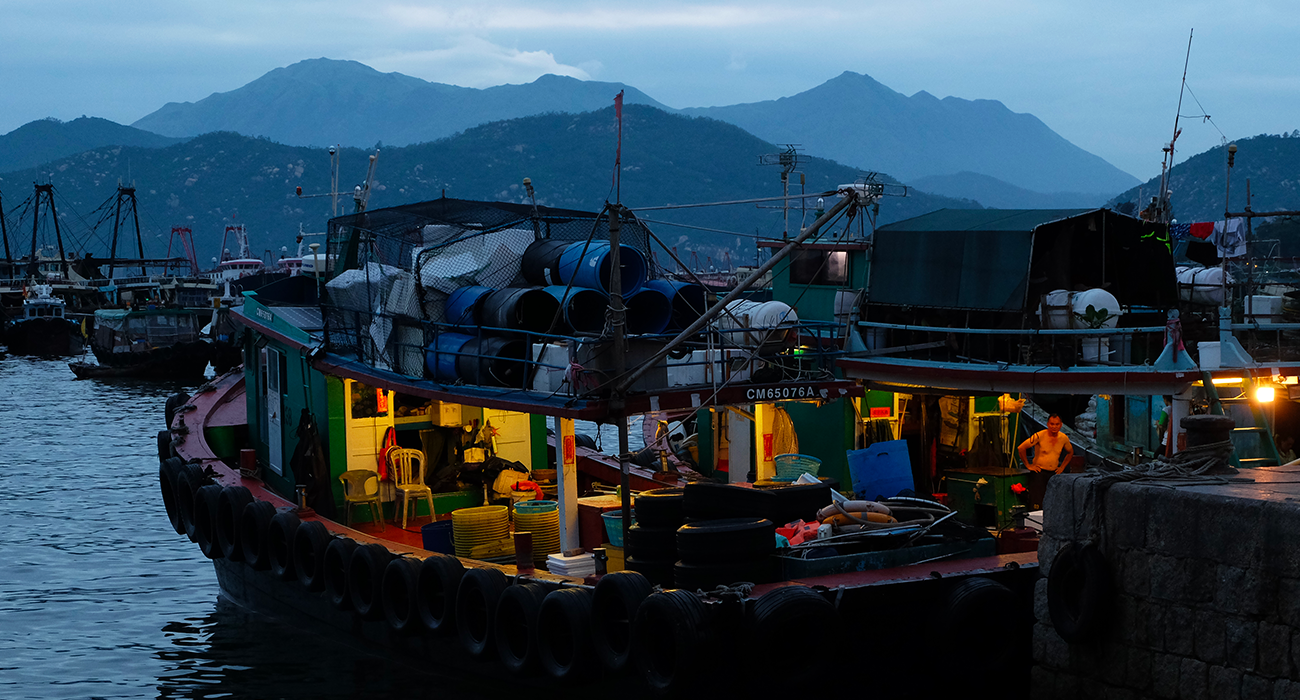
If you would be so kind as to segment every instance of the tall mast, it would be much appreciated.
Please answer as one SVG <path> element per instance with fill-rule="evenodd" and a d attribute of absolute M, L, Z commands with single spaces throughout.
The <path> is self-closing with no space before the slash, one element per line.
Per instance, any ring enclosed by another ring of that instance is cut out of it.
<path fill-rule="evenodd" d="M 10 273 L 12 276 L 12 266 L 13 260 L 7 236 L 7 225 L 4 216 L 2 201 L 2 196 L 0 196 L 0 235 L 3 239 L 6 263 L 10 264 Z"/>
<path fill-rule="evenodd" d="M 1179 121 L 1186 81 L 1186 77 L 1190 58 L 1190 52 L 1194 30 L 1189 30 L 1189 39 L 1185 59 L 1184 70 L 1180 87 L 1180 93 L 1175 117 L 1172 137 L 1168 145 L 1163 149 L 1165 153 L 1162 168 L 1160 191 L 1158 195 L 1159 206 L 1156 215 L 1156 220 L 1162 223 L 1169 223 L 1171 216 L 1171 204 L 1169 196 L 1169 187 L 1172 168 L 1174 164 L 1175 143 L 1180 134 Z"/>

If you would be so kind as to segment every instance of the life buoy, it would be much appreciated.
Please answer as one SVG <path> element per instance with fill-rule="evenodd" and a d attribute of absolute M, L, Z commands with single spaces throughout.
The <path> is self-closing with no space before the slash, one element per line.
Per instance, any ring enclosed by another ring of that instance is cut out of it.
<path fill-rule="evenodd" d="M 537 663 L 538 651 L 537 620 L 542 603 L 547 594 L 547 588 L 535 583 L 525 583 L 511 586 L 503 591 L 498 601 L 495 617 L 495 635 L 498 657 L 510 673 L 520 674 L 529 670 Z"/>
<path fill-rule="evenodd" d="M 240 515 L 239 524 L 239 540 L 244 560 L 249 566 L 256 570 L 265 570 L 270 568 L 270 560 L 268 554 L 267 536 L 270 523 L 276 514 L 276 507 L 268 501 L 254 500 L 246 505 Z"/>
<path fill-rule="evenodd" d="M 177 534 L 184 535 L 186 531 L 178 513 L 175 496 L 177 476 L 183 464 L 181 459 L 173 457 L 161 461 L 159 469 L 159 483 L 166 514 L 170 523 Z"/>
<path fill-rule="evenodd" d="M 293 545 L 297 530 L 301 525 L 300 519 L 294 511 L 286 510 L 278 513 L 271 519 L 266 531 L 266 543 L 268 563 L 272 574 L 282 581 L 295 580 Z"/>
<path fill-rule="evenodd" d="M 244 507 L 253 501 L 251 493 L 247 488 L 240 486 L 224 487 L 220 495 L 215 519 L 217 542 L 223 556 L 230 561 L 243 561 L 243 553 L 239 540 L 240 530 L 239 523 Z"/>
<path fill-rule="evenodd" d="M 222 552 L 217 542 L 215 531 L 215 519 L 222 487 L 217 484 L 209 484 L 200 488 L 194 498 L 193 520 L 194 524 L 194 540 L 204 555 L 211 559 L 222 558 Z"/>
<path fill-rule="evenodd" d="M 571 680 L 584 676 L 593 669 L 593 661 L 591 629 L 591 591 L 585 588 L 569 587 L 551 591 L 543 601 L 538 616 L 537 628 L 539 658 L 543 667 L 550 676 L 562 680 Z"/>
<path fill-rule="evenodd" d="M 348 592 L 353 609 L 365 619 L 379 619 L 383 617 L 382 591 L 383 576 L 393 554 L 382 544 L 369 543 L 357 547 L 349 561 L 348 568 Z"/>
<path fill-rule="evenodd" d="M 1112 587 L 1110 568 L 1104 556 L 1094 544 L 1072 543 L 1057 553 L 1049 571 L 1047 592 L 1050 615 L 1057 634 L 1067 642 L 1076 644 L 1090 641 L 1101 631 L 1108 616 Z"/>
<path fill-rule="evenodd" d="M 873 513 L 882 514 L 887 516 L 892 514 L 891 508 L 875 501 L 853 500 L 842 503 L 833 503 L 822 508 L 817 513 L 817 520 L 824 520 L 836 514 L 851 513 Z"/>
<path fill-rule="evenodd" d="M 500 595 L 510 583 L 503 573 L 496 569 L 473 568 L 466 571 L 460 581 L 455 603 L 456 626 L 462 646 L 472 657 L 481 658 L 490 653 L 494 646 L 493 627 L 495 610 Z"/>
<path fill-rule="evenodd" d="M 324 524 L 318 521 L 309 521 L 301 524 L 294 535 L 293 546 L 294 567 L 299 583 L 310 591 L 320 591 L 325 589 L 324 566 L 326 550 L 332 538 Z"/>
<path fill-rule="evenodd" d="M 612 670 L 621 670 L 627 666 L 631 649 L 632 627 L 637 610 L 641 604 L 652 592 L 652 586 L 645 577 L 635 571 L 621 571 L 604 575 L 597 584 L 592 595 L 592 642 L 595 653 L 604 666 Z"/>
<path fill-rule="evenodd" d="M 384 572 L 382 582 L 381 596 L 384 615 L 391 629 L 396 633 L 403 634 L 416 630 L 419 625 L 419 617 L 416 603 L 419 573 L 421 561 L 413 557 L 399 556 L 391 558 Z"/>
<path fill-rule="evenodd" d="M 348 594 L 349 564 L 352 556 L 357 547 L 357 542 L 345 537 L 336 537 L 327 546 L 323 563 L 324 588 L 326 597 L 337 610 L 348 610 L 351 606 L 351 600 Z"/>
<path fill-rule="evenodd" d="M 682 590 L 668 590 L 648 596 L 638 608 L 633 628 L 631 657 L 640 675 L 646 684 L 656 691 L 664 693 L 688 689 L 703 668 L 709 655 L 706 646 L 705 610 L 702 602 L 693 592 Z"/>
<path fill-rule="evenodd" d="M 419 616 L 426 629 L 433 633 L 446 633 L 454 629 L 457 592 L 464 573 L 464 568 L 458 559 L 448 555 L 435 553 L 426 558 L 421 565 L 418 578 L 416 603 Z"/>

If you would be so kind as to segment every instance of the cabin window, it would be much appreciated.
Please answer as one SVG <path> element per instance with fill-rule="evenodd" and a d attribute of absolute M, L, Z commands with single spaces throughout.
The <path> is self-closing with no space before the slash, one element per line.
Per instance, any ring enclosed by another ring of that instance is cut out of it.
<path fill-rule="evenodd" d="M 790 265 L 790 283 L 795 284 L 837 286 L 846 286 L 848 282 L 848 264 L 847 251 L 807 250 L 795 250 Z"/>
<path fill-rule="evenodd" d="M 384 390 L 366 385 L 360 382 L 354 381 L 351 385 L 351 392 L 352 418 L 367 418 L 384 417 L 388 415 L 388 408 L 387 394 Z"/>

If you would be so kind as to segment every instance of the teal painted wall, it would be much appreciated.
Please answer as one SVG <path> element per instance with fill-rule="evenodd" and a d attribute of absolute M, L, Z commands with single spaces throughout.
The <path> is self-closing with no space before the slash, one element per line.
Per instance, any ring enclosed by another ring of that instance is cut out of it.
<path fill-rule="evenodd" d="M 793 402 L 780 404 L 790 415 L 799 438 L 800 453 L 817 457 L 822 463 L 818 475 L 837 479 L 843 488 L 851 487 L 852 482 L 848 469 L 846 451 L 855 448 L 855 425 L 856 411 L 847 400 L 835 400 L 820 406 L 805 402 Z"/>

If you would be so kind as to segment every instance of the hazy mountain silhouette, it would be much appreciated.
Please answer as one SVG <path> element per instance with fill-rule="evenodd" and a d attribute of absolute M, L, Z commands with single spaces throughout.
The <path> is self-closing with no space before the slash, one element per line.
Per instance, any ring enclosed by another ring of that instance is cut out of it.
<path fill-rule="evenodd" d="M 8 172 L 32 167 L 91 149 L 111 145 L 161 147 L 176 143 L 182 139 L 167 137 L 100 118 L 85 116 L 66 122 L 51 118 L 30 122 L 0 137 L 0 172 Z"/>
<path fill-rule="evenodd" d="M 928 176 L 912 179 L 908 184 L 921 190 L 935 194 L 974 200 L 987 207 L 1015 209 L 1063 209 L 1099 206 L 1107 199 L 1105 195 L 1066 192 L 1042 193 L 1014 186 L 991 176 L 969 172 L 963 172 L 950 175 Z"/>

